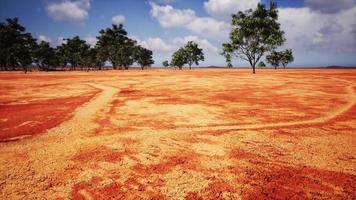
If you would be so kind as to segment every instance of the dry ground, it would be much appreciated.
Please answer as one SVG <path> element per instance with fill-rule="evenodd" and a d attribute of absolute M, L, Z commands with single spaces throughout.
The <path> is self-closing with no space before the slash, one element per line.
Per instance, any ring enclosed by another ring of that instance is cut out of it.
<path fill-rule="evenodd" d="M 356 70 L 259 70 L 255 76 L 248 70 L 209 69 L 185 71 L 163 70 L 138 71 L 72 72 L 16 74 L 0 73 L 0 199 L 191 199 L 356 199 Z"/>

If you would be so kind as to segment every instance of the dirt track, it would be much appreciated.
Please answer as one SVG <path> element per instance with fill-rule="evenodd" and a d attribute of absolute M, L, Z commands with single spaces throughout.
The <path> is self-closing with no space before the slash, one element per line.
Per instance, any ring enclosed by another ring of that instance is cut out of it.
<path fill-rule="evenodd" d="M 78 72 L 72 73 L 0 74 L 0 147 L 0 199 L 39 198 L 107 199 L 111 197 L 118 199 L 258 199 L 262 198 L 299 199 L 313 198 L 320 199 L 356 199 L 356 94 L 356 70 L 261 70 L 254 76 L 248 70 L 195 70 L 189 71 L 153 70 L 148 71 L 99 72 L 93 73 Z"/>

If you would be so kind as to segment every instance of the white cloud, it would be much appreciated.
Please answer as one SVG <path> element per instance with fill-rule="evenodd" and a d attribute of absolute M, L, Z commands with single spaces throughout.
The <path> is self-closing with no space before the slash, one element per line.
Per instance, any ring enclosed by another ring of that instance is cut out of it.
<path fill-rule="evenodd" d="M 66 42 L 68 41 L 64 40 L 66 38 L 62 37 L 58 37 L 57 40 L 57 45 L 60 45 L 68 43 Z"/>
<path fill-rule="evenodd" d="M 98 40 L 96 37 L 92 36 L 88 35 L 90 36 L 86 36 L 84 39 L 87 43 L 93 47 L 94 46 L 95 46 Z"/>
<path fill-rule="evenodd" d="M 231 21 L 231 14 L 235 14 L 239 11 L 244 11 L 250 9 L 256 8 L 257 4 L 261 1 L 259 0 L 210 0 L 206 2 L 204 2 L 204 7 L 208 14 L 215 18 Z"/>
<path fill-rule="evenodd" d="M 306 6 L 311 8 L 311 9 L 319 11 L 323 13 L 336 13 L 343 10 L 348 9 L 356 4 L 356 0 L 306 0 L 305 2 Z"/>
<path fill-rule="evenodd" d="M 157 65 L 159 65 L 165 60 L 170 60 L 172 55 L 174 51 L 178 50 L 178 48 L 183 47 L 187 44 L 188 41 L 192 41 L 196 42 L 203 51 L 205 55 L 205 61 L 200 63 L 201 66 L 208 65 L 213 65 L 211 64 L 217 65 L 220 63 L 224 63 L 224 59 L 219 54 L 219 48 L 217 47 L 208 40 L 200 37 L 191 35 L 192 36 L 178 37 L 163 39 L 159 37 L 154 37 L 148 38 L 141 40 L 136 37 L 132 37 L 138 41 L 138 44 L 153 51 L 154 60 Z"/>
<path fill-rule="evenodd" d="M 51 3 L 46 6 L 46 10 L 49 16 L 55 20 L 59 21 L 80 22 L 81 23 L 88 19 L 89 18 L 89 14 L 88 12 L 90 8 L 91 0 L 63 0 L 63 1 L 55 3 Z"/>
<path fill-rule="evenodd" d="M 139 40 L 138 38 L 138 43 L 142 46 L 151 50 L 157 53 L 171 53 L 171 54 L 179 48 L 184 46 L 186 45 L 188 41 L 192 41 L 196 42 L 199 46 L 199 47 L 203 49 L 204 53 L 211 54 L 215 54 L 218 52 L 218 48 L 211 43 L 206 39 L 201 38 L 197 36 L 186 36 L 184 37 L 177 37 L 164 40 L 159 37 L 154 37 L 148 38 L 144 40 Z"/>
<path fill-rule="evenodd" d="M 113 24 L 120 25 L 118 24 L 123 24 L 125 21 L 125 16 L 121 15 L 115 15 L 117 16 L 113 16 L 112 19 Z"/>
<path fill-rule="evenodd" d="M 38 38 L 38 43 L 42 42 L 43 41 L 50 43 L 52 42 L 51 38 L 44 35 L 39 35 Z"/>
<path fill-rule="evenodd" d="M 140 45 L 153 51 L 161 53 L 162 52 L 169 52 L 173 50 L 175 48 L 170 44 L 169 44 L 160 38 L 158 37 L 153 37 L 140 41 L 139 39 L 138 42 Z"/>
<path fill-rule="evenodd" d="M 182 10 L 180 9 L 176 9 L 169 5 L 165 5 L 161 6 L 151 2 L 151 15 L 158 20 L 159 24 L 164 28 L 172 28 L 176 27 L 185 28 L 196 34 L 213 39 L 217 40 L 225 39 L 227 38 L 230 30 L 230 24 L 226 22 L 217 20 L 213 18 L 207 17 L 198 17 L 192 9 L 186 9 Z"/>
<path fill-rule="evenodd" d="M 156 3 L 150 2 L 151 7 L 151 11 L 150 12 L 153 17 L 156 18 L 162 27 L 167 28 L 178 27 L 183 26 L 189 23 L 196 18 L 195 13 L 193 10 L 189 9 L 184 10 L 174 9 L 172 6 L 168 5 L 163 6 L 155 4 Z"/>
<path fill-rule="evenodd" d="M 338 13 L 328 14 L 314 11 L 308 7 L 300 8 L 281 8 L 279 13 L 280 15 L 281 28 L 285 31 L 287 42 L 285 46 L 290 47 L 299 51 L 303 51 L 307 50 L 321 52 L 349 52 L 356 51 L 356 43 L 352 28 L 355 23 L 354 20 L 354 16 L 356 16 L 356 6 L 355 6 L 347 10 L 342 11 Z"/>
<path fill-rule="evenodd" d="M 183 37 L 177 37 L 173 39 L 172 43 L 176 45 L 177 46 L 181 47 L 185 46 L 188 42 L 188 41 L 192 41 L 196 42 L 199 46 L 199 47 L 203 49 L 204 53 L 209 54 L 214 54 L 218 53 L 218 48 L 211 43 L 206 39 L 201 38 L 197 36 L 187 36 Z"/>

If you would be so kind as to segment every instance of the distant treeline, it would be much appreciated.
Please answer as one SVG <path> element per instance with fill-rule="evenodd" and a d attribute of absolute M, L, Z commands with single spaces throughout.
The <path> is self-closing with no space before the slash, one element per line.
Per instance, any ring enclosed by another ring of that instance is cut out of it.
<path fill-rule="evenodd" d="M 17 18 L 7 19 L 4 23 L 0 23 L 0 66 L 2 70 L 15 70 L 20 66 L 26 73 L 29 65 L 36 65 L 41 70 L 56 70 L 60 69 L 75 70 L 79 69 L 84 70 L 96 69 L 101 70 L 107 62 L 111 63 L 114 69 L 128 69 L 132 64 L 136 63 L 140 65 L 142 69 L 153 64 L 152 51 L 142 47 L 134 40 L 128 37 L 127 33 L 122 24 L 116 25 L 99 31 L 98 41 L 93 48 L 78 36 L 71 38 L 66 38 L 61 45 L 55 48 L 51 47 L 49 43 L 44 41 L 39 42 L 29 33 L 27 33 L 25 27 L 19 24 Z M 222 51 L 221 55 L 225 57 L 226 61 L 228 67 L 232 67 L 232 60 L 234 57 L 247 61 L 255 72 L 256 67 L 266 67 L 263 57 L 271 65 L 276 69 L 280 66 L 286 67 L 290 63 L 294 61 L 294 58 L 292 49 L 287 49 L 283 51 L 275 51 L 285 43 L 284 33 L 278 21 L 278 11 L 276 2 L 272 1 L 269 6 L 259 3 L 255 9 L 252 9 L 232 15 L 232 28 L 228 42 L 222 44 Z M 192 41 L 188 41 L 186 45 L 174 52 L 170 61 L 166 60 L 161 64 L 166 67 L 172 67 L 182 69 L 184 65 L 188 65 L 190 69 L 193 64 L 197 65 L 205 59 L 203 49 L 199 48 L 198 44 Z"/>
<path fill-rule="evenodd" d="M 154 62 L 152 58 L 152 51 L 137 44 L 137 42 L 127 36 L 127 31 L 124 29 L 122 24 L 113 26 L 99 31 L 98 41 L 93 48 L 78 36 L 63 39 L 62 44 L 56 47 L 51 47 L 49 43 L 45 41 L 38 41 L 33 37 L 31 33 L 26 32 L 26 28 L 19 23 L 17 18 L 10 18 L 0 24 L 0 70 L 23 70 L 27 72 L 29 66 L 36 66 L 40 70 L 46 71 L 55 70 L 88 70 L 92 69 L 101 70 L 106 62 L 110 62 L 114 69 L 130 69 L 128 68 L 136 62 L 143 69 L 152 65 Z"/>

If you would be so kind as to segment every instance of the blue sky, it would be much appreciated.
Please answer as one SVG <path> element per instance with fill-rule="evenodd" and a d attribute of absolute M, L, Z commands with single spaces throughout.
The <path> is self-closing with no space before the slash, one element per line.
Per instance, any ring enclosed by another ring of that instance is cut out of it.
<path fill-rule="evenodd" d="M 230 28 L 231 13 L 255 7 L 259 0 L 127 0 L 0 0 L 0 21 L 10 17 L 18 17 L 21 23 L 38 39 L 48 41 L 54 46 L 60 44 L 62 38 L 71 37 L 79 35 L 93 45 L 99 30 L 108 27 L 113 23 L 118 23 L 122 22 L 132 38 L 136 39 L 141 45 L 153 50 L 157 66 L 164 60 L 169 59 L 173 51 L 182 46 L 189 40 L 194 40 L 203 48 L 206 55 L 206 61 L 200 65 L 225 65 L 224 58 L 219 55 L 222 43 L 227 41 Z M 277 0 L 280 10 L 280 20 L 283 29 L 286 33 L 287 43 L 280 49 L 291 48 L 295 51 L 295 62 L 291 65 L 298 66 L 351 65 L 356 66 L 356 8 L 356 0 Z M 243 66 L 248 64 L 235 58 L 234 65 Z"/>

